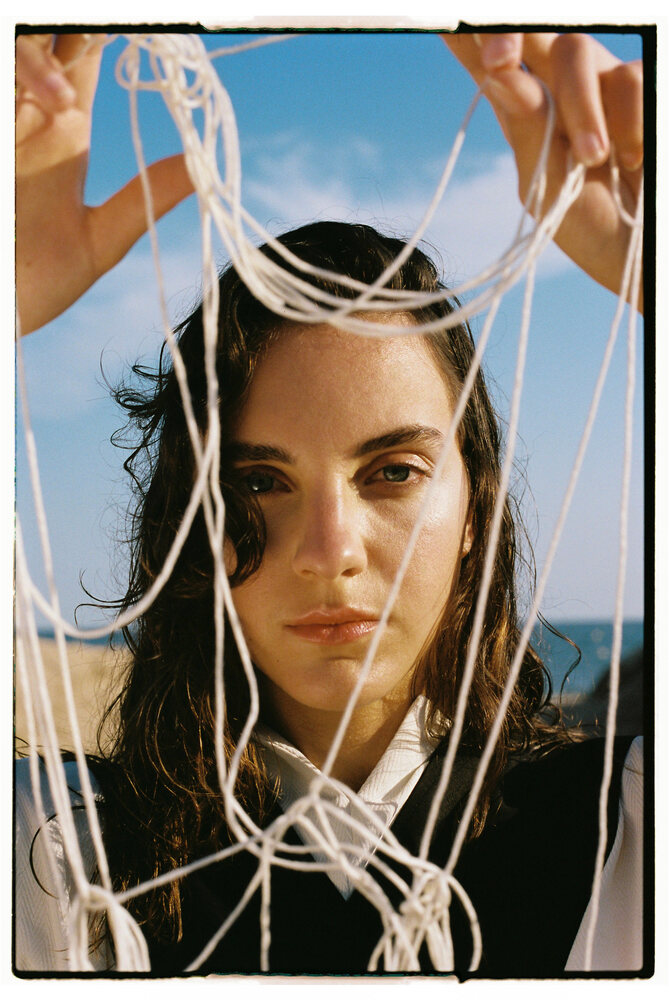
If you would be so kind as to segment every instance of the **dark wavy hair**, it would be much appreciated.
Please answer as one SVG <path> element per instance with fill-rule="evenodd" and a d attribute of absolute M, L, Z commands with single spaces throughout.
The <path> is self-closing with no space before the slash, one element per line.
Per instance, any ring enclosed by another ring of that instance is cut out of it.
<path fill-rule="evenodd" d="M 230 841 L 215 760 L 213 565 L 204 516 L 200 508 L 171 577 L 149 609 L 124 633 L 131 657 L 123 686 L 106 719 L 113 722 L 113 737 L 106 747 L 102 741 L 97 767 L 104 789 L 106 841 L 118 888 L 126 888 L 206 854 Z M 132 517 L 130 582 L 120 607 L 128 608 L 145 594 L 162 568 L 191 494 L 196 468 L 179 389 L 168 352 L 163 349 L 157 370 L 134 366 L 141 387 L 125 385 L 115 393 L 138 437 L 125 464 L 133 479 L 137 500 Z M 500 429 L 480 370 L 457 433 L 468 481 L 474 544 L 462 560 L 446 609 L 415 674 L 415 689 L 429 698 L 433 735 L 444 738 L 454 711 L 471 631 L 500 473 Z M 259 360 L 286 323 L 254 297 L 231 266 L 220 275 L 217 365 L 222 426 L 221 481 L 227 508 L 227 533 L 238 554 L 231 586 L 248 578 L 261 564 L 265 536 L 262 515 L 251 497 L 241 492 L 226 461 L 226 436 L 246 397 Z M 519 560 L 515 510 L 507 499 L 473 682 L 467 704 L 463 745 L 475 752 L 482 748 L 496 712 L 519 636 L 516 578 Z M 308 264 L 367 283 L 374 282 L 406 245 L 399 239 L 383 236 L 368 226 L 319 222 L 284 235 L 279 242 Z M 483 827 L 494 789 L 511 755 L 559 740 L 559 728 L 545 719 L 551 684 L 539 656 L 529 647 L 470 831 L 475 837 Z M 207 387 L 204 366 L 202 306 L 197 308 L 177 330 L 179 347 L 185 363 L 193 411 L 203 438 L 207 427 Z M 455 397 L 460 392 L 472 362 L 475 347 L 468 325 L 460 324 L 448 331 L 426 335 L 430 351 Z M 136 899 L 130 907 L 152 935 L 169 940 L 181 936 L 181 892 L 178 880 Z M 235 645 L 226 639 L 225 662 L 226 692 L 225 751 L 229 758 L 235 748 L 250 705 L 248 687 Z M 260 824 L 273 795 L 253 741 L 243 755 L 235 794 Z M 445 291 L 434 263 L 417 248 L 386 285 L 391 289 L 425 292 Z M 409 315 L 418 323 L 450 314 L 456 305 L 445 296 Z M 354 290 L 335 281 L 308 279 L 331 295 L 352 298 Z M 266 246 L 262 252 L 276 260 L 277 252 Z"/>

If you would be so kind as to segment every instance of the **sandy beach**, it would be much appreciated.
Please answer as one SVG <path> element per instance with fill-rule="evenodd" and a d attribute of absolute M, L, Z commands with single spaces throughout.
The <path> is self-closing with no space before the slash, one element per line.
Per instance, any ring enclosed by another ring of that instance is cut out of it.
<path fill-rule="evenodd" d="M 109 650 L 108 646 L 77 642 L 67 642 L 67 649 L 79 726 L 81 730 L 85 749 L 92 752 L 96 747 L 96 732 L 106 704 L 110 701 L 122 666 L 118 654 Z M 73 745 L 71 731 L 68 719 L 55 639 L 40 639 L 39 643 L 48 682 L 59 743 L 62 749 L 71 749 Z M 17 750 L 23 745 L 22 741 L 28 740 L 28 726 L 21 682 L 17 674 L 15 730 Z"/>

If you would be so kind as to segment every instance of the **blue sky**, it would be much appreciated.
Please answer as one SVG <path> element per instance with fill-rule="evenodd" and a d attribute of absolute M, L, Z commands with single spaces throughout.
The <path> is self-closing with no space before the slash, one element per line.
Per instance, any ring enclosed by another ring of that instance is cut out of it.
<path fill-rule="evenodd" d="M 358 219 L 405 236 L 412 233 L 430 197 L 475 88 L 435 34 L 328 34 L 306 35 L 219 60 L 216 65 L 235 107 L 241 143 L 244 205 L 273 233 L 316 218 Z M 63 611 L 69 617 L 84 598 L 78 579 L 102 598 L 122 593 L 124 562 L 116 541 L 126 496 L 121 453 L 108 442 L 121 419 L 100 378 L 100 362 L 113 383 L 138 356 L 155 357 L 161 339 L 156 285 L 148 241 L 143 238 L 117 270 L 103 279 L 68 313 L 23 341 L 30 401 Z M 520 460 L 527 470 L 526 521 L 541 565 L 577 446 L 615 306 L 614 297 L 580 274 L 558 250 L 551 248 L 541 263 L 537 282 L 521 428 Z M 621 333 L 583 472 L 543 604 L 548 619 L 611 617 L 615 590 L 625 370 L 625 333 Z M 427 235 L 440 252 L 449 282 L 475 275 L 510 243 L 520 212 L 511 157 L 487 107 L 483 103 L 475 114 L 455 175 Z M 135 173 L 126 94 L 114 81 L 114 66 L 123 44 L 120 40 L 106 50 L 96 108 L 88 198 L 100 202 Z M 170 311 L 181 319 L 197 299 L 200 271 L 197 209 L 192 198 L 158 226 Z M 643 606 L 642 339 L 639 331 L 626 616 L 641 617 Z M 486 363 L 503 417 L 510 396 L 519 321 L 520 290 L 508 294 L 498 315 Z M 177 151 L 177 137 L 158 96 L 149 94 L 140 109 L 147 159 Z M 42 582 L 19 426 L 17 483 L 19 507 L 35 579 Z M 607 41 L 615 53 L 626 59 L 640 55 L 638 36 L 612 35 Z M 212 49 L 236 39 L 208 38 Z M 81 623 L 93 623 L 96 617 L 82 611 Z"/>

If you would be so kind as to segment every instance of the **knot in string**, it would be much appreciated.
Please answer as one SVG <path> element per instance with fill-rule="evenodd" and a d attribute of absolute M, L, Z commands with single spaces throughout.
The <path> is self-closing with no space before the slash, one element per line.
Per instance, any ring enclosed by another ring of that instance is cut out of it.
<path fill-rule="evenodd" d="M 88 971 L 95 971 L 89 956 L 89 931 L 91 914 L 105 913 L 108 932 L 113 948 L 116 970 L 123 972 L 133 972 L 150 971 L 150 962 L 147 944 L 138 925 L 127 909 L 119 903 L 113 892 L 95 884 L 88 884 L 83 891 L 75 894 L 70 907 L 70 958 L 73 968 Z"/>
<path fill-rule="evenodd" d="M 448 972 L 453 971 L 454 961 L 449 914 L 452 896 L 449 876 L 439 868 L 433 868 L 428 872 L 423 873 L 406 899 L 400 904 L 399 909 L 386 924 L 386 931 L 377 946 L 370 962 L 370 970 L 374 969 L 382 953 L 385 971 L 420 971 L 421 965 L 419 956 L 423 945 L 427 947 L 431 964 L 435 971 Z"/>

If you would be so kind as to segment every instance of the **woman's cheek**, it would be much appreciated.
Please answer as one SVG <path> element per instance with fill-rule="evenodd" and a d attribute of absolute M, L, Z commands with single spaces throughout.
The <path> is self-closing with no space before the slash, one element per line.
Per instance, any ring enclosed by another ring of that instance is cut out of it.
<path fill-rule="evenodd" d="M 438 491 L 434 502 L 423 523 L 417 542 L 412 563 L 425 590 L 434 592 L 437 599 L 444 598 L 448 595 L 454 575 L 466 548 L 464 537 L 465 533 L 466 507 L 460 496 L 454 497 L 450 491 Z"/>

